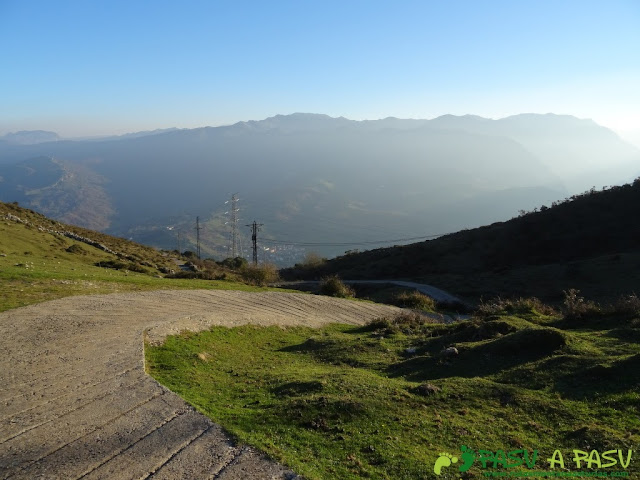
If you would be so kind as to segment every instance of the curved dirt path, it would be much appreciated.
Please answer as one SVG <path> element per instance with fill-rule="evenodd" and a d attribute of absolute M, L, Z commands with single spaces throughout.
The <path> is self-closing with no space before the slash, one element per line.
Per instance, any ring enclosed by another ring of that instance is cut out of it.
<path fill-rule="evenodd" d="M 201 291 L 168 291 L 71 297 L 0 313 L 0 478 L 103 479 L 253 479 L 296 478 L 295 474 L 248 447 L 236 445 L 219 427 L 189 406 L 176 395 L 162 387 L 144 372 L 143 337 L 153 342 L 161 341 L 165 336 L 185 329 L 200 330 L 215 324 L 230 326 L 245 324 L 318 326 L 330 322 L 363 323 L 373 318 L 398 312 L 394 307 L 310 295 L 273 292 Z"/>

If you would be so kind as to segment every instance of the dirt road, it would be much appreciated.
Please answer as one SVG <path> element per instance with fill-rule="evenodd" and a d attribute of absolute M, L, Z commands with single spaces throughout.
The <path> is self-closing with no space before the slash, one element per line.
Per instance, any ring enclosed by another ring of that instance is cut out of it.
<path fill-rule="evenodd" d="M 144 372 L 143 337 L 158 343 L 167 335 L 186 329 L 198 331 L 213 325 L 233 326 L 242 324 L 319 326 L 330 322 L 363 323 L 373 318 L 398 312 L 394 307 L 310 295 L 273 292 L 199 291 L 168 291 L 72 297 L 8 311 L 0 315 L 0 478 L 103 479 L 275 479 L 296 478 L 295 474 L 247 447 L 234 444 L 221 428 L 194 410 L 178 397 L 158 384 Z"/>

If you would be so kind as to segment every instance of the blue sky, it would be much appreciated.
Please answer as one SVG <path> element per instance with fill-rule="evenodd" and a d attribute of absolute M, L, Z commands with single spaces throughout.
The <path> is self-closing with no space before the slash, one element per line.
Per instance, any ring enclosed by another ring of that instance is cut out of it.
<path fill-rule="evenodd" d="M 357 119 L 395 117 L 432 118 L 446 113 L 482 115 L 493 119 L 524 112 L 572 114 L 582 118 L 591 118 L 622 133 L 640 131 L 640 0 L 566 1 L 427 1 L 300 0 L 296 1 L 57 1 L 0 0 L 0 40 L 2 73 L 0 77 L 0 133 L 25 129 L 51 129 L 65 136 L 108 134 L 159 128 L 218 125 L 294 112 L 312 112 Z"/>

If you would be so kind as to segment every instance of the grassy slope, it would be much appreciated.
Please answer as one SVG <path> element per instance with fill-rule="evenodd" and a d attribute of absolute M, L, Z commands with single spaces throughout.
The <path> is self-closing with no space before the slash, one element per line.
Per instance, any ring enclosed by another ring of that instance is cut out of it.
<path fill-rule="evenodd" d="M 317 278 L 335 272 L 344 278 L 404 278 L 430 283 L 471 299 L 496 295 L 519 296 L 538 296 L 550 301 L 560 300 L 563 289 L 578 288 L 589 298 L 604 300 L 620 294 L 640 291 L 640 207 L 640 180 L 633 184 L 578 196 L 567 202 L 505 222 L 470 230 L 466 230 L 430 241 L 405 246 L 380 249 L 340 257 L 315 268 L 298 268 L 283 272 L 286 277 Z"/>
<path fill-rule="evenodd" d="M 160 252 L 152 248 L 84 229 L 54 222 L 36 213 L 11 205 L 0 203 L 0 311 L 52 299 L 79 294 L 106 293 L 158 289 L 186 289 L 203 288 L 253 290 L 261 289 L 234 282 L 159 278 L 158 271 L 148 265 L 167 265 L 177 269 L 171 258 L 163 256 Z M 128 257 L 138 266 L 147 269 L 147 274 L 97 267 L 96 262 L 121 259 L 84 243 L 40 230 L 38 226 L 51 229 L 72 231 L 82 236 L 91 238 Z M 7 213 L 32 222 L 32 226 L 5 219 Z"/>
<path fill-rule="evenodd" d="M 459 455 L 461 446 L 490 450 L 539 449 L 540 455 L 536 470 L 549 471 L 545 460 L 558 448 L 568 457 L 573 449 L 633 449 L 636 453 L 640 445 L 640 420 L 637 414 L 640 403 L 640 319 L 628 317 L 608 317 L 588 322 L 569 322 L 527 310 L 511 316 L 505 314 L 448 325 L 359 327 L 334 325 L 318 330 L 302 328 L 215 328 L 208 332 L 170 337 L 164 345 L 146 350 L 150 374 L 235 434 L 241 440 L 256 445 L 311 479 L 389 478 L 394 479 L 434 478 L 433 465 L 441 451 Z M 440 355 L 444 347 L 456 346 L 460 354 L 449 359 Z M 640 473 L 640 458 L 634 458 L 628 471 L 633 479 Z M 427 382 L 440 390 L 423 396 L 417 387 Z M 464 477 L 481 475 L 478 461 Z M 453 469 L 440 478 L 461 478 Z M 417 348 L 414 354 L 405 353 L 408 347 Z"/>
<path fill-rule="evenodd" d="M 166 265 L 173 268 L 175 266 L 169 258 L 156 249 L 146 246 L 121 238 L 115 237 L 98 232 L 73 225 L 65 224 L 50 219 L 34 211 L 20 207 L 14 204 L 4 203 L 0 202 L 0 219 L 7 223 L 3 218 L 7 215 L 14 215 L 27 222 L 38 229 L 38 227 L 47 230 L 67 231 L 91 239 L 104 245 L 112 250 L 121 254 L 123 258 L 141 265 L 145 263 L 160 266 Z"/>
<path fill-rule="evenodd" d="M 546 454 L 553 448 L 638 448 L 639 423 L 638 418 L 638 320 L 615 319 L 578 327 L 535 315 L 525 314 L 486 322 L 464 322 L 457 326 L 414 328 L 412 333 L 385 333 L 347 326 L 331 326 L 322 330 L 261 328 L 217 329 L 212 332 L 170 339 L 166 346 L 147 352 L 153 374 L 245 440 L 255 444 L 312 478 L 417 478 L 432 476 L 432 464 L 440 450 L 455 453 L 463 443 L 476 448 L 537 448 Z M 164 288 L 252 288 L 236 283 L 155 278 L 153 269 L 148 275 L 95 267 L 97 261 L 116 258 L 88 245 L 4 219 L 7 212 L 39 222 L 52 222 L 36 214 L 0 203 L 0 255 L 0 292 L 0 310 L 68 295 Z M 160 253 L 121 239 L 102 236 L 95 239 L 143 263 L 167 261 Z M 457 345 L 461 354 L 449 363 L 437 355 L 443 346 Z M 414 389 L 426 380 L 442 389 L 431 396 L 420 396 Z M 402 354 L 407 346 L 418 347 L 415 357 Z M 83 236 L 101 235 L 79 229 Z M 632 464 L 633 473 L 638 474 L 638 463 Z"/>

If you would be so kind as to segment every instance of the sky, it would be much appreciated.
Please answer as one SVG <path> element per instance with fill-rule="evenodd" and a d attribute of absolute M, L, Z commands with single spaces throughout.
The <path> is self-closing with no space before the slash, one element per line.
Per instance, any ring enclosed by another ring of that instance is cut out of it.
<path fill-rule="evenodd" d="M 557 113 L 592 119 L 640 145 L 640 0 L 466 1 L 406 0 L 189 1 L 0 0 L 0 134 L 21 130 L 47 129 L 69 137 L 115 134 L 160 128 L 215 126 L 297 112 L 321 113 L 358 120 L 389 117 L 432 118 L 445 114 L 475 114 L 494 119 L 520 113 Z"/>

